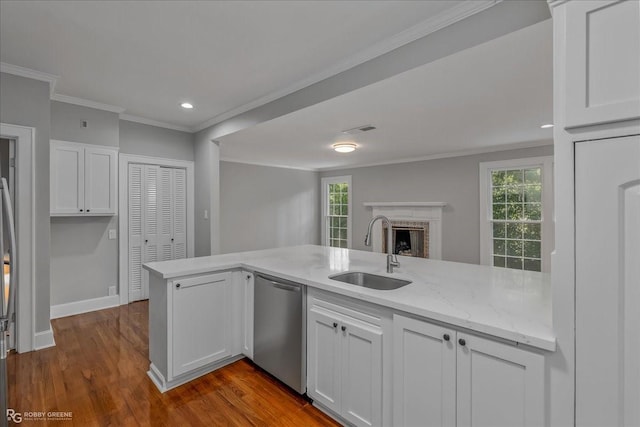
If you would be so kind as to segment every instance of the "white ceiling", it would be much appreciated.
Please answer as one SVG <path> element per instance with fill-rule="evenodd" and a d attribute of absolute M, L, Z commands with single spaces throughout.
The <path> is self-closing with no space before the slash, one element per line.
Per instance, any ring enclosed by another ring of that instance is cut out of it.
<path fill-rule="evenodd" d="M 344 95 L 221 138 L 221 157 L 226 160 L 314 169 L 323 169 L 403 161 L 459 152 L 469 152 L 532 145 L 540 140 L 550 144 L 552 129 L 540 129 L 540 124 L 552 122 L 552 21 L 547 20 Z M 358 135 L 354 138 L 360 148 L 353 153 L 337 154 L 330 147 L 339 139 L 340 131 L 371 123 L 379 129 Z"/>
<path fill-rule="evenodd" d="M 461 1 L 199 1 L 4 1 L 0 3 L 0 61 L 60 76 L 56 88 L 56 93 L 122 107 L 129 114 L 190 128 L 318 74 L 331 69 L 366 50 L 419 23 L 461 6 Z M 179 104 L 187 99 L 197 107 L 191 111 L 180 110 Z"/>

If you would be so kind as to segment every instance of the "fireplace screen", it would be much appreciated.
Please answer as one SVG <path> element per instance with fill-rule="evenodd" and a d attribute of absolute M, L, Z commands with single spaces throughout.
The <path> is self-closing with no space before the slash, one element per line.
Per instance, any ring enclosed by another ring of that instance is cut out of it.
<path fill-rule="evenodd" d="M 393 253 L 398 255 L 418 257 L 429 258 L 429 223 L 420 221 L 391 221 L 393 242 Z M 386 238 L 387 228 L 385 223 L 382 230 L 382 242 L 383 252 L 387 252 L 387 242 Z"/>

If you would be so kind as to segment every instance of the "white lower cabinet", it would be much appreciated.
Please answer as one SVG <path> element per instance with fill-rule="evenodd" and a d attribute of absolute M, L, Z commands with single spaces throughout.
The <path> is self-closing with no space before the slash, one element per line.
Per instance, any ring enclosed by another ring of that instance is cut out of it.
<path fill-rule="evenodd" d="M 171 283 L 172 288 L 169 301 L 171 314 L 170 337 L 171 364 L 172 370 L 169 374 L 170 380 L 180 375 L 194 370 L 232 355 L 233 338 L 232 333 L 232 312 L 233 302 L 230 273 L 220 273 L 176 280 Z"/>
<path fill-rule="evenodd" d="M 544 356 L 536 352 L 521 349 L 513 345 L 459 332 L 427 322 L 394 314 L 394 376 L 393 389 L 394 426 L 472 426 L 540 426 L 545 424 L 544 383 Z"/>
<path fill-rule="evenodd" d="M 348 422 L 358 426 L 382 426 L 383 390 L 382 392 L 383 369 L 382 365 L 383 353 L 382 341 L 383 330 L 378 318 L 367 313 L 356 312 L 352 307 L 342 307 L 333 304 L 319 305 L 311 303 L 309 307 L 308 318 L 308 334 L 307 393 L 313 399 Z"/>
<path fill-rule="evenodd" d="M 253 339 L 254 317 L 254 273 L 247 271 L 241 271 L 242 297 L 241 295 L 242 311 L 242 354 L 253 360 Z"/>

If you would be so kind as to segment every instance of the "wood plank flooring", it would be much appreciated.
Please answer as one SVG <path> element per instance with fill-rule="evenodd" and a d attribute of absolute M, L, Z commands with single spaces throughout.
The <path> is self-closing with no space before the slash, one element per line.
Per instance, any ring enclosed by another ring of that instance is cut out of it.
<path fill-rule="evenodd" d="M 148 302 L 144 301 L 106 310 L 52 320 L 57 347 L 24 354 L 13 354 L 8 357 L 9 385 L 9 407 L 19 412 L 72 412 L 71 419 L 66 421 L 25 420 L 19 425 L 128 426 L 332 426 L 339 425 L 314 407 L 304 398 L 291 391 L 247 360 L 242 360 L 163 394 L 158 391 L 146 374 L 149 366 L 148 351 Z"/>

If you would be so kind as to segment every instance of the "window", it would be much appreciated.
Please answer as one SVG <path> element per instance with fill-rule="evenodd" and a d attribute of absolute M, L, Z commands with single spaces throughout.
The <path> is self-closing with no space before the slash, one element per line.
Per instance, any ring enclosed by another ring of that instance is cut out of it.
<path fill-rule="evenodd" d="M 548 271 L 550 246 L 553 238 L 551 219 L 552 192 L 551 177 L 552 161 L 551 157 L 543 157 L 494 162 L 480 163 L 481 241 L 481 260 L 483 264 L 532 271 Z"/>
<path fill-rule="evenodd" d="M 351 176 L 322 178 L 322 222 L 322 240 L 325 245 L 334 247 L 347 248 L 351 248 Z"/>

